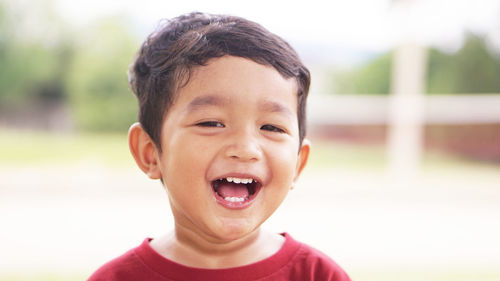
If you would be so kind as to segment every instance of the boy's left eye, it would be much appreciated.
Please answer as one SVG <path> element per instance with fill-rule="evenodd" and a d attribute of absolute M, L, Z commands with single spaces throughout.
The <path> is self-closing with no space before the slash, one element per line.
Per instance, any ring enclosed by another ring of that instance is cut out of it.
<path fill-rule="evenodd" d="M 272 125 L 266 124 L 261 127 L 262 130 L 264 130 L 272 132 L 284 133 L 286 132 L 282 129 Z"/>

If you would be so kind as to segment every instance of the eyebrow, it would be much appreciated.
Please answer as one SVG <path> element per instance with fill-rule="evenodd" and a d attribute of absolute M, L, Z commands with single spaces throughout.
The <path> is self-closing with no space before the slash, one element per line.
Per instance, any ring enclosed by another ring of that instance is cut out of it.
<path fill-rule="evenodd" d="M 221 106 L 227 104 L 229 101 L 225 98 L 218 96 L 208 95 L 204 95 L 206 96 L 199 96 L 192 100 L 188 105 L 186 109 L 188 112 L 193 111 L 201 107 L 208 106 Z"/>
<path fill-rule="evenodd" d="M 186 111 L 191 112 L 196 110 L 202 107 L 209 106 L 222 106 L 230 103 L 229 98 L 219 96 L 211 95 L 205 95 L 203 96 L 199 96 L 192 100 L 187 106 Z M 295 115 L 289 108 L 278 102 L 268 100 L 259 103 L 259 108 L 266 112 L 277 113 L 283 113 L 291 117 L 295 117 Z"/>
<path fill-rule="evenodd" d="M 273 112 L 279 113 L 283 113 L 292 117 L 296 116 L 295 115 L 289 108 L 278 102 L 270 101 L 269 100 L 262 102 L 260 105 L 261 108 L 265 111 L 275 113 Z"/>

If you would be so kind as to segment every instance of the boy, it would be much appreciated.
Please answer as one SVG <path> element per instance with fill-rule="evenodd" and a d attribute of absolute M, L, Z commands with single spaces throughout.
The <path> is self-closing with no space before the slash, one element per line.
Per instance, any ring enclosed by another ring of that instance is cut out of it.
<path fill-rule="evenodd" d="M 306 164 L 310 149 L 309 141 L 305 140 L 305 109 L 310 80 L 309 72 L 303 65 L 295 52 L 286 42 L 257 24 L 238 17 L 193 13 L 173 19 L 148 38 L 141 48 L 130 72 L 130 85 L 139 102 L 139 122 L 131 126 L 129 133 L 129 147 L 138 165 L 151 179 L 160 179 L 167 190 L 175 224 L 173 233 L 154 239 L 147 239 L 139 246 L 106 264 L 91 276 L 89 280 L 206 280 L 350 280 L 341 268 L 321 252 L 294 240 L 287 234 L 265 233 L 259 226 L 273 213 L 283 200 Z"/>

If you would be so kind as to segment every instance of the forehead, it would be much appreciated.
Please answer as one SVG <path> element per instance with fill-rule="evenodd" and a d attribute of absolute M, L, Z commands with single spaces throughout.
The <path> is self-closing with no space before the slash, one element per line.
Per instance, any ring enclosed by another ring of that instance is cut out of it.
<path fill-rule="evenodd" d="M 245 58 L 230 56 L 225 56 L 220 58 L 210 60 L 207 65 L 193 68 L 191 74 L 187 83 L 177 91 L 176 100 L 173 104 L 183 104 L 191 109 L 198 108 L 204 106 L 221 106 L 237 102 L 252 102 L 254 105 L 256 101 L 263 110 L 282 112 L 287 110 L 292 111 L 296 116 L 297 110 L 297 82 L 295 78 L 284 78 L 277 70 L 270 66 L 259 64 L 251 60 Z"/>

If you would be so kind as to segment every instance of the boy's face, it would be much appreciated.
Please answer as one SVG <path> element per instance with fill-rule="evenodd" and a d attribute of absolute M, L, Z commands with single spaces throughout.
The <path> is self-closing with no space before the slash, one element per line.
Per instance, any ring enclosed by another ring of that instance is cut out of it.
<path fill-rule="evenodd" d="M 227 56 L 210 60 L 207 66 L 194 68 L 188 84 L 176 92 L 176 98 L 165 117 L 162 129 L 161 141 L 162 151 L 157 157 L 158 168 L 168 192 L 177 227 L 186 228 L 202 236 L 225 241 L 241 238 L 257 229 L 276 209 L 284 199 L 306 161 L 310 146 L 305 141 L 298 153 L 299 139 L 297 116 L 297 106 L 296 83 L 294 79 L 285 79 L 272 67 L 261 65 L 244 58 Z"/>

